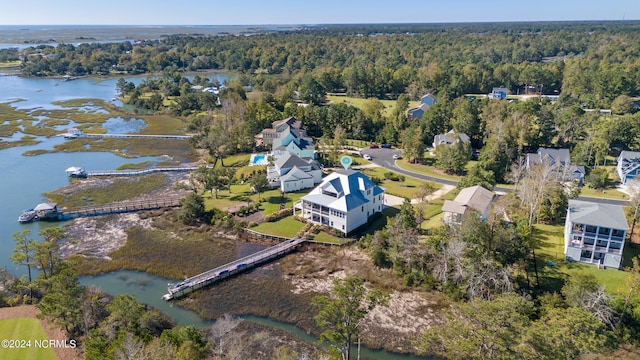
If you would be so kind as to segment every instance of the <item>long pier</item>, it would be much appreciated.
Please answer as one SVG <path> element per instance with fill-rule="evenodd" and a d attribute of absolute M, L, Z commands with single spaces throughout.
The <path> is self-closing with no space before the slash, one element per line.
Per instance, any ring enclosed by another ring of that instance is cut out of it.
<path fill-rule="evenodd" d="M 94 206 L 89 206 L 66 210 L 61 210 L 56 208 L 52 211 L 43 212 L 39 214 L 37 210 L 30 212 L 34 215 L 27 220 L 29 221 L 41 220 L 44 221 L 63 221 L 81 217 L 101 216 L 105 215 L 135 212 L 146 210 L 152 210 L 177 207 L 181 206 L 180 201 L 182 197 L 176 196 L 169 196 L 167 197 L 149 199 L 145 200 L 127 201 Z"/>
<path fill-rule="evenodd" d="M 304 238 L 293 238 L 274 246 L 260 251 L 253 254 L 236 260 L 224 265 L 189 278 L 176 284 L 170 283 L 168 286 L 168 293 L 162 296 L 162 299 L 168 301 L 181 297 L 195 290 L 200 289 L 216 282 L 252 268 L 258 265 L 276 258 L 293 250 L 300 244 L 307 240 Z"/>
<path fill-rule="evenodd" d="M 106 170 L 90 171 L 86 171 L 86 177 L 99 177 L 114 176 L 119 177 L 138 176 L 145 175 L 153 173 L 162 172 L 186 172 L 193 171 L 199 168 L 198 166 L 187 166 L 183 167 L 159 167 L 146 169 L 134 170 Z"/>

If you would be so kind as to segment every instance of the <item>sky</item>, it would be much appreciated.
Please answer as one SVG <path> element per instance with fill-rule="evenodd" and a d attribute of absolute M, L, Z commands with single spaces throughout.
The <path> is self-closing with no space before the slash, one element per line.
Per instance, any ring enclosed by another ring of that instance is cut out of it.
<path fill-rule="evenodd" d="M 319 1 L 299 0 L 113 0 L 106 1 L 91 0 L 21 0 L 9 1 L 0 7 L 0 25 L 253 25 L 276 24 L 331 24 L 354 23 L 429 23 L 462 22 L 527 21 L 596 20 L 640 20 L 640 0 L 545 0 L 505 1 L 471 0 L 326 0 Z"/>

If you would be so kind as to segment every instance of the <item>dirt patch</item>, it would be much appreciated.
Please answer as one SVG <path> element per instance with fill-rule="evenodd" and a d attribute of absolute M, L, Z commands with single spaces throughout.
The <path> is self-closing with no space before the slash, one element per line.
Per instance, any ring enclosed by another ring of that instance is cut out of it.
<path fill-rule="evenodd" d="M 37 318 L 37 316 L 40 312 L 35 305 L 20 305 L 22 306 L 0 308 L 0 320 L 15 318 Z M 40 321 L 49 340 L 70 340 L 64 332 L 64 331 L 56 327 L 49 319 L 45 318 Z M 58 359 L 63 360 L 80 360 L 84 358 L 74 349 L 70 348 L 54 348 L 54 351 Z"/>
<path fill-rule="evenodd" d="M 71 224 L 65 227 L 66 233 L 70 240 L 62 244 L 60 248 L 60 256 L 64 258 L 74 254 L 111 260 L 108 254 L 124 246 L 127 239 L 127 229 L 134 226 L 140 226 L 144 228 L 149 228 L 152 221 L 150 218 L 142 219 L 139 213 L 129 213 L 100 217 L 78 218 Z"/>
<path fill-rule="evenodd" d="M 284 276 L 292 285 L 292 293 L 299 296 L 312 296 L 320 293 L 329 294 L 333 286 L 333 279 L 351 276 L 361 276 L 366 280 L 367 286 L 386 289 L 390 292 L 388 306 L 376 308 L 368 314 L 362 328 L 362 341 L 372 348 L 383 348 L 397 352 L 415 352 L 414 340 L 417 340 L 424 329 L 432 325 L 441 323 L 444 319 L 440 311 L 447 301 L 441 294 L 408 289 L 399 284 L 400 280 L 389 270 L 375 268 L 367 254 L 354 248 L 323 249 L 319 248 L 292 255 L 286 260 L 294 262 Z"/>

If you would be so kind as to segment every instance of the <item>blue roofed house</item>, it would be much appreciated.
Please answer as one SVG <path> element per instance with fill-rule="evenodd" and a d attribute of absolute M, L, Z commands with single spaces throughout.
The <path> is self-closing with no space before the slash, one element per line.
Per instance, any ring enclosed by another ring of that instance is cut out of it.
<path fill-rule="evenodd" d="M 411 120 L 420 120 L 423 116 L 426 111 L 434 104 L 436 99 L 435 96 L 429 93 L 425 95 L 420 98 L 420 104 L 412 108 L 408 109 L 408 118 Z"/>
<path fill-rule="evenodd" d="M 294 204 L 294 216 L 299 209 L 299 215 L 313 223 L 331 227 L 345 234 L 349 233 L 367 223 L 370 217 L 384 209 L 384 189 L 372 182 L 366 175 L 354 170 L 346 170 L 332 173 L 324 178 L 320 184 Z"/>
<path fill-rule="evenodd" d="M 492 99 L 499 100 L 503 100 L 507 98 L 508 92 L 508 88 L 494 87 L 489 95 L 489 98 Z"/>
<path fill-rule="evenodd" d="M 430 107 L 434 105 L 436 98 L 433 94 L 429 93 L 420 98 L 420 103 L 423 104 L 424 104 Z"/>
<path fill-rule="evenodd" d="M 567 259 L 584 263 L 619 269 L 621 265 L 626 233 L 629 228 L 626 219 L 622 206 L 576 200 L 569 200 L 564 235 L 564 254 Z"/>
<path fill-rule="evenodd" d="M 640 170 L 640 152 L 630 151 L 622 151 L 619 156 L 617 160 L 617 167 L 616 169 L 622 184 L 627 184 L 628 181 L 633 180 L 639 174 Z"/>
<path fill-rule="evenodd" d="M 425 104 L 421 104 L 417 106 L 409 109 L 408 110 L 407 115 L 410 120 L 421 120 L 425 112 L 429 107 L 429 106 Z"/>
<path fill-rule="evenodd" d="M 267 177 L 271 187 L 280 187 L 282 192 L 292 192 L 307 188 L 311 188 L 316 184 L 322 182 L 322 170 L 319 164 L 316 160 L 308 159 L 304 159 L 292 153 L 286 152 L 274 161 L 274 166 L 267 167 Z"/>

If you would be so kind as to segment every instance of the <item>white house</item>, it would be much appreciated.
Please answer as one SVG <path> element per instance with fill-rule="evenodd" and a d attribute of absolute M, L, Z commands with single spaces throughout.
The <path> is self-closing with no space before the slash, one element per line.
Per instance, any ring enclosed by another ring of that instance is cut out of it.
<path fill-rule="evenodd" d="M 445 134 L 441 134 L 435 135 L 432 145 L 434 150 L 438 145 L 444 144 L 445 145 L 452 145 L 459 142 L 467 143 L 470 142 L 469 136 L 464 133 L 456 133 L 453 129 Z"/>
<path fill-rule="evenodd" d="M 461 224 L 464 216 L 468 209 L 471 209 L 477 212 L 482 220 L 485 221 L 488 217 L 492 202 L 494 197 L 494 193 L 480 186 L 475 186 L 462 189 L 453 201 L 445 200 L 442 208 L 443 216 L 443 223 L 450 225 L 457 225 Z"/>
<path fill-rule="evenodd" d="M 271 187 L 280 186 L 281 192 L 290 192 L 297 191 L 302 189 L 311 188 L 322 181 L 322 170 L 318 162 L 310 159 L 306 160 L 292 153 L 287 152 L 275 160 L 274 165 L 267 168 L 267 177 Z"/>
<path fill-rule="evenodd" d="M 362 173 L 352 170 L 346 170 L 333 173 L 324 178 L 320 184 L 294 204 L 294 216 L 299 209 L 298 214 L 313 223 L 328 226 L 347 234 L 361 226 L 366 224 L 369 218 L 376 213 L 381 212 L 384 207 L 384 189 L 378 186 Z"/>
<path fill-rule="evenodd" d="M 295 154 L 303 158 L 315 158 L 315 150 L 312 139 L 306 135 L 306 131 L 299 120 L 294 117 L 291 117 L 286 119 L 273 122 L 272 128 L 266 129 L 256 136 L 256 145 L 272 145 L 272 155 L 276 158 L 287 152 Z"/>
<path fill-rule="evenodd" d="M 639 174 L 640 166 L 640 152 L 630 151 L 622 151 L 619 156 L 617 160 L 617 172 L 619 176 L 620 180 L 622 184 L 626 184 L 628 180 L 632 180 Z"/>
<path fill-rule="evenodd" d="M 622 206 L 576 200 L 569 200 L 565 224 L 564 241 L 564 252 L 566 259 L 591 264 L 596 264 L 618 269 L 621 265 L 626 233 L 629 228 L 626 219 Z"/>

